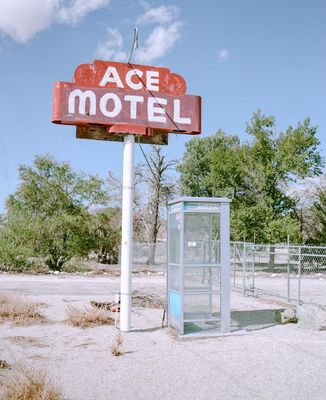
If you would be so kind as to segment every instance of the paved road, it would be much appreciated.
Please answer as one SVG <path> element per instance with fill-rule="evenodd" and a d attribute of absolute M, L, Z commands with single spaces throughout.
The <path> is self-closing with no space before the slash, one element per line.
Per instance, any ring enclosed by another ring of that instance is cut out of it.
<path fill-rule="evenodd" d="M 119 293 L 120 287 L 120 279 L 116 277 L 87 275 L 68 275 L 64 274 L 56 275 L 20 275 L 0 274 L 0 291 L 11 291 L 26 295 L 36 295 L 40 296 L 47 295 L 68 295 L 77 296 L 102 295 Z M 145 276 L 134 276 L 132 281 L 134 290 L 144 288 L 150 290 L 151 288 L 163 296 L 165 293 L 166 278 L 161 275 L 155 275 Z"/>

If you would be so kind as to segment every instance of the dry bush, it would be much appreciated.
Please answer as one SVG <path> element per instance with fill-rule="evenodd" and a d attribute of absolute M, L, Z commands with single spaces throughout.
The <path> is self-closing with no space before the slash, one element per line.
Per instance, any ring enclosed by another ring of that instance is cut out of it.
<path fill-rule="evenodd" d="M 120 356 L 124 354 L 123 347 L 124 340 L 123 337 L 120 332 L 116 335 L 111 347 L 111 354 L 114 356 Z"/>
<path fill-rule="evenodd" d="M 4 375 L 1 376 L 0 381 L 0 398 L 3 400 L 60 400 L 60 393 L 49 378 L 44 370 L 37 370 L 21 363 L 18 363 L 13 369 Z"/>
<path fill-rule="evenodd" d="M 0 359 L 0 369 L 10 369 L 10 366 L 7 361 Z"/>
<path fill-rule="evenodd" d="M 90 303 L 93 307 L 97 307 L 97 308 L 110 310 L 112 305 L 117 304 L 113 301 L 109 302 L 100 302 L 92 300 Z"/>
<path fill-rule="evenodd" d="M 45 317 L 40 313 L 38 309 L 38 305 L 29 301 L 23 297 L 18 295 L 13 295 L 5 293 L 1 293 L 0 296 L 0 322 L 5 322 L 9 321 L 13 322 L 17 325 L 31 325 L 40 323 L 45 321 Z"/>
<path fill-rule="evenodd" d="M 161 298 L 154 294 L 142 292 L 137 290 L 133 290 L 135 291 L 132 291 L 132 304 L 134 307 L 145 308 L 153 308 L 164 309 L 165 305 L 165 303 Z"/>
<path fill-rule="evenodd" d="M 99 309 L 92 307 L 79 307 L 68 305 L 66 309 L 67 321 L 70 324 L 76 327 L 84 328 L 101 325 L 113 325 L 115 320 L 111 317 L 109 312 L 105 309 Z"/>

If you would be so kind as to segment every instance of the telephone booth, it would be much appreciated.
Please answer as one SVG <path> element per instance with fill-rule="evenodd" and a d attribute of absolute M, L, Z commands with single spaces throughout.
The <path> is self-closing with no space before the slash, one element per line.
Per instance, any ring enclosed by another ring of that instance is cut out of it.
<path fill-rule="evenodd" d="M 167 280 L 168 325 L 173 327 L 182 335 L 213 335 L 230 331 L 230 285 L 229 256 L 230 238 L 229 229 L 230 201 L 226 198 L 214 198 L 182 197 L 168 202 L 168 257 Z"/>

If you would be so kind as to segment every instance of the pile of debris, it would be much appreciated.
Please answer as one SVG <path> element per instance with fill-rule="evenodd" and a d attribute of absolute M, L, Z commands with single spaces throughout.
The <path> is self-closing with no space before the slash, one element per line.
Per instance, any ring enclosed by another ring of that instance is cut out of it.
<path fill-rule="evenodd" d="M 144 308 L 165 309 L 165 302 L 160 297 L 155 294 L 142 292 L 143 291 L 133 290 L 132 293 L 132 306 L 138 308 Z M 91 301 L 91 305 L 101 309 L 105 309 L 109 310 L 113 312 L 120 311 L 120 302 L 112 301 L 114 302 L 105 302 Z"/>
<path fill-rule="evenodd" d="M 132 306 L 140 308 L 149 308 L 164 309 L 165 307 L 165 301 L 163 301 L 160 297 L 155 294 L 141 292 L 143 291 L 134 290 L 132 293 Z"/>

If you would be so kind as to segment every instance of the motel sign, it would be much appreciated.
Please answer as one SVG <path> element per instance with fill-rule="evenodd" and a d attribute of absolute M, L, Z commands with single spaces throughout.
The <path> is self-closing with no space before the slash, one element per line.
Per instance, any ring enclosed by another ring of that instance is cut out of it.
<path fill-rule="evenodd" d="M 54 83 L 53 104 L 53 123 L 83 126 L 90 125 L 105 126 L 109 132 L 120 133 L 122 128 L 123 132 L 137 134 L 152 135 L 156 132 L 190 134 L 199 134 L 201 130 L 201 97 L 186 94 L 186 83 L 182 77 L 171 72 L 166 68 L 161 68 L 112 62 L 96 61 L 92 64 L 83 64 L 76 69 L 72 83 L 58 82 Z"/>
<path fill-rule="evenodd" d="M 91 64 L 82 64 L 76 68 L 72 82 L 55 82 L 53 90 L 53 105 L 52 122 L 57 124 L 76 125 L 76 138 L 98 140 L 123 141 L 123 185 L 122 208 L 121 269 L 121 278 L 120 297 L 121 301 L 120 330 L 126 332 L 130 331 L 131 323 L 131 287 L 133 219 L 134 165 L 134 155 L 135 135 L 139 143 L 168 144 L 168 133 L 187 134 L 201 134 L 201 97 L 186 94 L 186 81 L 179 75 L 171 72 L 166 68 L 96 60 Z"/>

